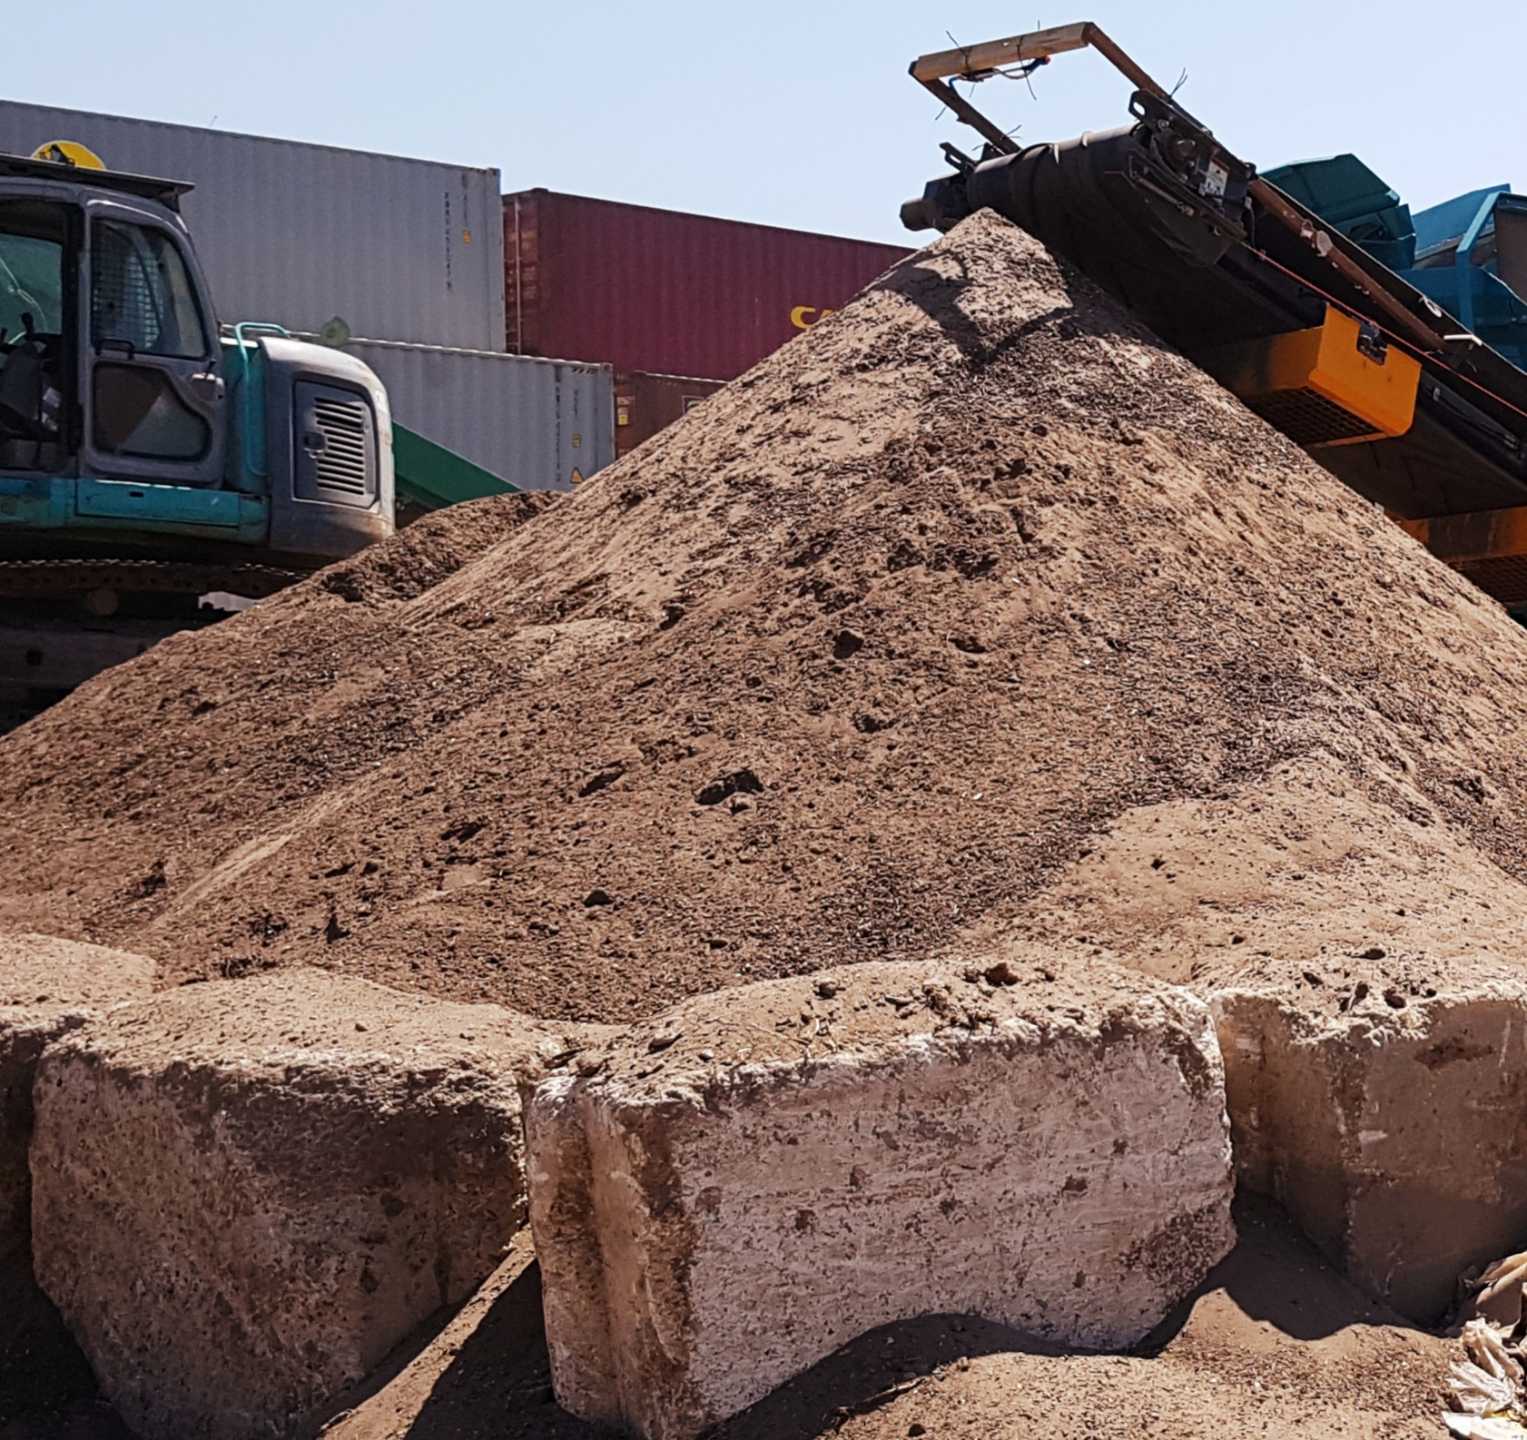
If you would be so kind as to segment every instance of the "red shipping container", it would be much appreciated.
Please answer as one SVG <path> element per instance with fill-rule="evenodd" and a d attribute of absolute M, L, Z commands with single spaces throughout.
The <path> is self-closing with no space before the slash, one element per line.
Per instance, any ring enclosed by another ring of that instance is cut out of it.
<path fill-rule="evenodd" d="M 507 349 L 515 353 L 613 363 L 620 370 L 729 380 L 842 304 L 910 251 L 904 248 L 533 189 L 504 197 Z"/>
<path fill-rule="evenodd" d="M 617 458 L 621 458 L 669 424 L 675 422 L 724 385 L 724 381 L 640 372 L 616 372 L 615 403 L 616 417 L 615 446 Z"/>

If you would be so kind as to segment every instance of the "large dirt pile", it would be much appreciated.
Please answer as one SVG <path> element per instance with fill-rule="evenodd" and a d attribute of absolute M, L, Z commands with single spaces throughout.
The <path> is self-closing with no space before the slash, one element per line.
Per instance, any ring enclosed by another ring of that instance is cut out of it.
<path fill-rule="evenodd" d="M 892 271 L 858 299 L 565 502 L 502 501 L 453 511 L 210 632 L 180 637 L 97 681 L 0 744 L 1 922 L 66 931 L 153 954 L 166 981 L 304 962 L 549 1015 L 613 1019 L 746 978 L 989 945 L 1009 932 L 1095 950 L 1182 980 L 1277 968 L 1328 986 L 1347 971 L 1422 990 L 1451 956 L 1482 953 L 1527 920 L 1527 768 L 1522 767 L 1527 641 L 1500 611 L 1019 231 L 984 214 Z"/>

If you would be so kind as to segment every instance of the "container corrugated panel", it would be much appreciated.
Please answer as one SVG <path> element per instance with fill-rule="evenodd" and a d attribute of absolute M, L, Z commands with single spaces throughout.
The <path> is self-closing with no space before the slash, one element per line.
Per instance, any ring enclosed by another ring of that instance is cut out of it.
<path fill-rule="evenodd" d="M 386 341 L 354 340 L 342 347 L 373 369 L 386 386 L 394 419 L 523 490 L 568 490 L 615 459 L 613 373 L 609 366 L 537 359 L 494 352 L 413 345 Z"/>
<path fill-rule="evenodd" d="M 731 379 L 833 310 L 910 252 L 899 247 L 562 194 L 536 189 L 504 197 L 506 339 L 509 350 L 529 354 L 599 358 L 625 370 Z"/>
<path fill-rule="evenodd" d="M 381 335 L 415 342 L 493 350 L 503 349 L 503 253 L 498 171 L 402 158 L 283 140 L 0 100 L 0 152 L 28 154 L 49 140 L 76 140 L 92 148 L 110 168 L 191 182 L 197 188 L 183 200 L 183 212 L 212 287 L 220 321 L 268 320 L 298 331 L 315 331 L 337 315 L 358 335 Z"/>
<path fill-rule="evenodd" d="M 622 457 L 667 426 L 682 418 L 727 382 L 688 377 L 623 371 L 616 374 L 615 390 L 616 442 L 617 456 Z"/>

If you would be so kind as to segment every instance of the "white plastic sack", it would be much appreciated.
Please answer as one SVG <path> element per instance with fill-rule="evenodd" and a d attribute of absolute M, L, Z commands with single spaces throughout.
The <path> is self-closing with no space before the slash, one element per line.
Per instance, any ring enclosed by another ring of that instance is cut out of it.
<path fill-rule="evenodd" d="M 1447 1383 L 1455 1413 L 1444 1414 L 1443 1419 L 1451 1434 L 1469 1440 L 1527 1440 L 1527 1429 L 1516 1419 L 1524 1378 L 1523 1365 L 1508 1347 L 1503 1332 L 1484 1319 L 1472 1319 L 1464 1326 L 1460 1338 L 1467 1358 L 1451 1363 Z"/>
<path fill-rule="evenodd" d="M 1461 1440 L 1527 1440 L 1527 1427 L 1509 1418 L 1501 1416 L 1482 1417 L 1452 1413 L 1446 1413 L 1443 1417 L 1444 1423 L 1451 1434 Z"/>

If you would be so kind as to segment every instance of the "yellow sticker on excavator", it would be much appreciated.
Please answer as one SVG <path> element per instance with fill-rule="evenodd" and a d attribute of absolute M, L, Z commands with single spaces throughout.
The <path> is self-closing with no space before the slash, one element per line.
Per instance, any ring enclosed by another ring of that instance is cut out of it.
<path fill-rule="evenodd" d="M 54 140 L 41 145 L 33 152 L 32 159 L 57 163 L 93 170 L 105 170 L 106 166 L 100 157 L 88 147 L 79 142 L 68 140 Z"/>

